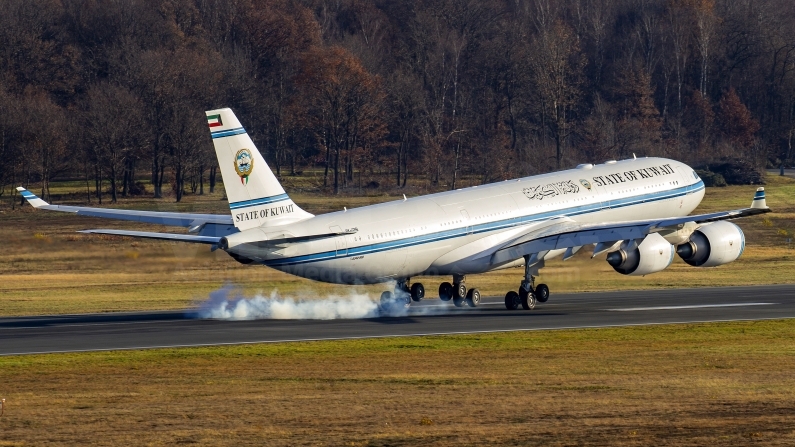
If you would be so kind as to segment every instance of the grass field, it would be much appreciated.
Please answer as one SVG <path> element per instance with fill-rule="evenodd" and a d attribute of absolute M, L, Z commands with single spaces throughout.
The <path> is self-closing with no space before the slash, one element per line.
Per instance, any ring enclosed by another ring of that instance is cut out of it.
<path fill-rule="evenodd" d="M 28 206 L 11 211 L 7 200 L 2 200 L 0 210 L 0 240 L 6 241 L 0 259 L 0 315 L 10 315 L 176 309 L 184 308 L 207 298 L 209 292 L 229 283 L 239 286 L 247 293 L 278 291 L 283 294 L 308 298 L 330 294 L 345 294 L 352 289 L 348 286 L 335 286 L 301 279 L 259 266 L 242 266 L 220 251 L 211 253 L 206 246 L 105 236 L 77 234 L 78 230 L 88 228 L 113 228 L 142 229 L 142 224 L 78 217 L 63 213 L 37 211 Z M 786 283 L 795 282 L 795 246 L 786 242 L 795 232 L 795 179 L 768 176 L 767 201 L 776 213 L 739 221 L 747 237 L 747 250 L 737 262 L 711 269 L 691 268 L 677 258 L 673 266 L 663 272 L 643 277 L 628 277 L 615 273 L 602 258 L 591 260 L 587 249 L 567 262 L 553 260 L 542 270 L 540 280 L 549 284 L 553 292 Z M 318 213 L 402 198 L 399 194 L 330 197 L 322 194 L 303 192 L 317 187 L 317 177 L 286 177 L 285 182 L 295 201 L 310 212 Z M 227 201 L 218 192 L 212 195 L 186 195 L 183 203 L 176 204 L 168 200 L 127 199 L 114 206 L 123 208 L 228 213 Z M 738 186 L 723 188 L 709 188 L 698 213 L 749 206 L 755 186 Z M 509 269 L 481 275 L 468 276 L 468 285 L 477 287 L 486 295 L 503 295 L 507 290 L 515 289 L 522 276 L 522 269 Z M 82 203 L 84 196 L 79 182 L 57 184 L 51 193 L 62 197 L 61 203 Z M 413 278 L 424 283 L 430 297 L 434 297 L 439 283 L 447 278 Z M 375 298 L 385 286 L 356 287 L 358 292 L 370 292 Z M 174 231 L 171 227 L 145 226 L 152 231 Z"/>
<path fill-rule="evenodd" d="M 8 401 L 5 415 L 0 418 L 0 446 L 81 445 L 339 445 L 378 446 L 455 445 L 794 445 L 795 435 L 795 320 L 602 329 L 505 333 L 478 335 L 275 344 L 226 347 L 0 357 L 0 395 Z"/>

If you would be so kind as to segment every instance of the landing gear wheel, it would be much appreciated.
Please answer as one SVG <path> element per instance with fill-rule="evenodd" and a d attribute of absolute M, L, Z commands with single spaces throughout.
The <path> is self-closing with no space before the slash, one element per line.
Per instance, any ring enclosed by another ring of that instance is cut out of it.
<path fill-rule="evenodd" d="M 383 291 L 380 298 L 380 303 L 382 307 L 386 307 L 390 305 L 393 301 L 394 297 L 393 293 L 389 291 Z"/>
<path fill-rule="evenodd" d="M 424 286 L 420 283 L 413 283 L 410 290 L 411 299 L 416 302 L 420 301 L 424 298 L 425 292 Z"/>
<path fill-rule="evenodd" d="M 535 307 L 536 301 L 534 294 L 532 292 L 528 292 L 520 288 L 519 292 L 519 296 L 522 308 L 526 310 L 530 310 Z"/>
<path fill-rule="evenodd" d="M 480 291 L 476 288 L 472 288 L 467 292 L 467 296 L 466 301 L 469 307 L 476 307 L 480 304 L 481 298 Z"/>
<path fill-rule="evenodd" d="M 454 288 L 456 293 L 455 298 L 463 300 L 467 297 L 467 289 L 464 283 L 459 283 L 455 285 L 454 284 Z"/>
<path fill-rule="evenodd" d="M 407 309 L 410 307 L 412 300 L 409 294 L 401 294 L 403 295 L 399 296 L 395 299 L 395 303 L 397 306 L 401 306 Z"/>
<path fill-rule="evenodd" d="M 443 301 L 448 301 L 453 298 L 453 292 L 454 292 L 452 284 L 448 282 L 442 282 L 439 287 L 439 298 Z"/>
<path fill-rule="evenodd" d="M 466 301 L 466 298 L 461 298 L 455 297 L 453 300 L 455 306 L 458 307 L 463 307 Z"/>
<path fill-rule="evenodd" d="M 395 293 L 389 291 L 385 291 L 381 294 L 380 301 L 380 310 L 388 315 L 394 312 L 398 312 L 402 309 L 409 309 L 411 302 L 411 297 L 406 293 L 399 291 Z"/>
<path fill-rule="evenodd" d="M 505 305 L 508 310 L 515 310 L 519 308 L 520 302 L 520 298 L 518 293 L 514 291 L 509 291 L 505 296 Z"/>
<path fill-rule="evenodd" d="M 535 297 L 538 302 L 543 303 L 547 302 L 549 298 L 550 292 L 548 286 L 545 284 L 539 284 L 535 290 Z"/>

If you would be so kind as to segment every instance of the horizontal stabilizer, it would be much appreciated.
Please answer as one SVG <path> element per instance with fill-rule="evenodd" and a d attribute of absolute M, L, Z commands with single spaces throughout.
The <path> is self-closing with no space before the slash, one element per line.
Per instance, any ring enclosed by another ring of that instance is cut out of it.
<path fill-rule="evenodd" d="M 330 238 L 345 235 L 355 234 L 357 231 L 349 231 L 347 232 L 338 232 L 317 234 L 302 236 L 289 236 L 285 235 L 264 241 L 267 244 L 296 243 L 305 242 L 311 241 Z"/>
<path fill-rule="evenodd" d="M 149 232 L 134 231 L 105 229 L 91 229 L 80 231 L 80 233 L 95 234 L 102 234 L 122 236 L 147 238 L 165 240 L 194 243 L 210 244 L 217 245 L 221 238 L 220 237 L 202 236 L 180 234 Z"/>
<path fill-rule="evenodd" d="M 52 211 L 69 212 L 84 216 L 115 219 L 171 226 L 194 227 L 204 224 L 233 225 L 232 217 L 228 215 L 202 214 L 149 211 L 115 209 L 88 207 L 56 205 L 49 204 L 24 188 L 18 187 L 17 189 L 30 204 L 36 208 Z"/>

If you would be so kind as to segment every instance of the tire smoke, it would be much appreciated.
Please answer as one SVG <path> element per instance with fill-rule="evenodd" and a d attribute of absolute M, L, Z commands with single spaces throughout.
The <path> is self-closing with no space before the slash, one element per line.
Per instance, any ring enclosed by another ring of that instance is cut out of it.
<path fill-rule="evenodd" d="M 305 300 L 287 296 L 280 296 L 277 291 L 273 291 L 268 297 L 259 294 L 249 298 L 240 295 L 239 290 L 232 286 L 226 286 L 211 293 L 208 300 L 200 304 L 194 314 L 195 318 L 234 320 L 276 319 L 326 320 L 341 319 L 352 319 L 373 318 L 381 315 L 378 304 L 371 299 L 369 295 L 353 293 L 346 296 L 331 295 L 320 299 Z"/>

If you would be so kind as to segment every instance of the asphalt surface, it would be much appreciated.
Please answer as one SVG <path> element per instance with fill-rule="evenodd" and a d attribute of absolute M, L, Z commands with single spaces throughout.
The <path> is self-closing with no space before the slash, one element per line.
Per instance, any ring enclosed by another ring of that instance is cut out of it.
<path fill-rule="evenodd" d="M 795 169 L 785 169 L 784 172 L 784 176 L 795 178 Z M 781 175 L 780 169 L 768 169 L 767 172 L 770 175 Z"/>
<path fill-rule="evenodd" d="M 644 325 L 678 323 L 795 318 L 795 285 L 776 285 L 721 288 L 682 289 L 571 294 L 552 294 L 549 301 L 530 311 L 505 309 L 501 297 L 488 298 L 477 308 L 455 308 L 452 304 L 430 299 L 414 304 L 406 316 L 347 320 L 274 320 L 228 321 L 195 319 L 192 311 L 176 312 L 124 313 L 10 318 L 0 318 L 0 355 L 214 345 L 448 334 Z"/>

